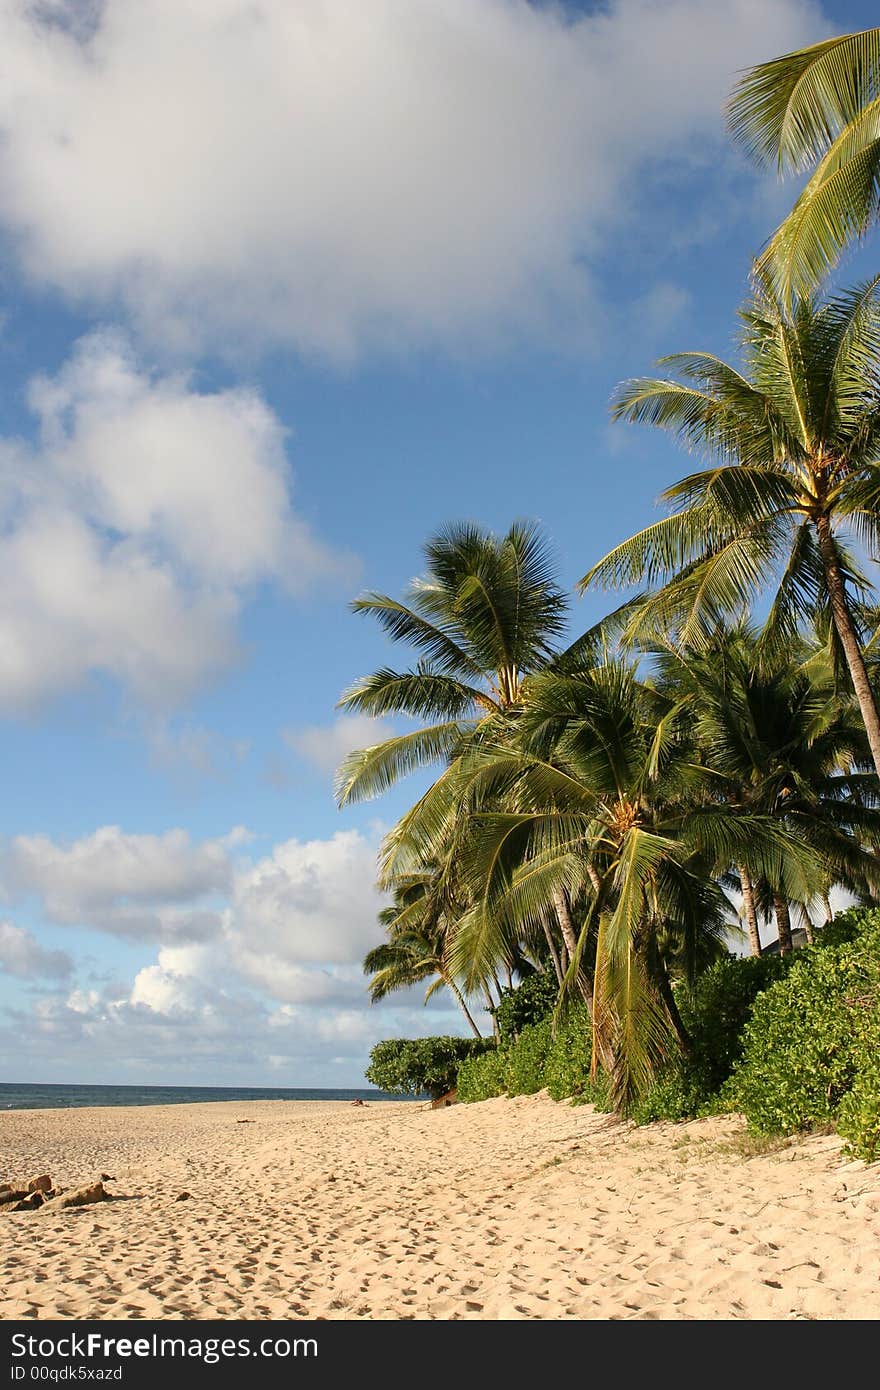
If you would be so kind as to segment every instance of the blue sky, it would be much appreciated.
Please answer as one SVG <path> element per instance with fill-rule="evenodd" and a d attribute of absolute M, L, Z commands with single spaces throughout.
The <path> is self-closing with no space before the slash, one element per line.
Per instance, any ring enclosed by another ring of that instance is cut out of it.
<path fill-rule="evenodd" d="M 340 722 L 333 705 L 348 682 L 399 654 L 346 605 L 362 586 L 397 593 L 419 569 L 421 541 L 447 521 L 469 518 L 501 531 L 517 516 L 542 520 L 569 587 L 608 546 L 649 520 L 657 494 L 683 467 L 668 441 L 608 426 L 611 388 L 663 352 L 694 345 L 728 353 L 751 256 L 790 202 L 791 191 L 747 166 L 725 137 L 721 107 L 738 67 L 873 20 L 868 5 L 788 0 L 617 0 L 607 5 L 530 6 L 522 0 L 209 0 L 10 1 L 0 17 L 0 453 L 0 766 L 0 1071 L 8 1080 L 348 1086 L 359 1084 L 370 1045 L 384 1035 L 461 1030 L 448 1000 L 423 1009 L 418 994 L 369 1008 L 358 961 L 375 939 L 374 855 L 379 837 L 415 789 L 340 814 L 331 792 L 333 762 L 372 731 Z M 573 632 L 596 620 L 605 598 L 572 599 Z"/>

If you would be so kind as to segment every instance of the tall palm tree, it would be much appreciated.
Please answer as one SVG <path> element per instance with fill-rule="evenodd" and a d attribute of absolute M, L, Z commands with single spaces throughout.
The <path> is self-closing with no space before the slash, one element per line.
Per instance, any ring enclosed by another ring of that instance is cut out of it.
<path fill-rule="evenodd" d="M 699 755 L 713 776 L 715 795 L 737 809 L 777 817 L 823 866 L 822 892 L 837 882 L 863 896 L 880 885 L 880 866 L 872 850 L 880 843 L 880 814 L 877 810 L 877 775 L 866 770 L 871 762 L 864 729 L 851 697 L 839 691 L 827 663 L 817 661 L 815 647 L 795 640 L 774 664 L 763 660 L 756 634 L 747 624 L 731 630 L 720 628 L 712 645 L 694 652 L 666 642 L 653 647 L 659 687 L 673 708 L 687 713 Z M 780 950 L 792 950 L 789 902 L 776 884 L 755 884 L 747 865 L 739 861 L 736 866 L 753 955 L 761 954 L 757 907 L 761 898 L 769 900 L 775 913 Z"/>
<path fill-rule="evenodd" d="M 371 1001 L 375 1003 L 394 991 L 430 980 L 424 999 L 425 1005 L 443 986 L 450 990 L 476 1037 L 482 1036 L 448 964 L 446 946 L 448 928 L 443 889 L 436 870 L 401 877 L 394 885 L 393 903 L 379 912 L 379 921 L 388 939 L 367 953 L 364 962 L 364 971 L 371 976 L 369 986 Z"/>
<path fill-rule="evenodd" d="M 813 171 L 790 213 L 770 239 L 761 262 L 783 301 L 812 293 L 846 246 L 876 224 L 880 210 L 880 28 L 839 36 L 782 56 L 745 71 L 727 107 L 733 136 L 761 163 L 775 166 L 782 175 Z"/>
<path fill-rule="evenodd" d="M 427 575 L 413 582 L 403 602 L 372 592 L 355 601 L 353 611 L 372 615 L 391 638 L 408 643 L 420 655 L 416 666 L 403 671 L 383 668 L 357 682 L 342 696 L 341 708 L 377 716 L 401 713 L 428 722 L 419 728 L 348 755 L 337 776 L 337 795 L 341 805 L 380 794 L 402 775 L 423 766 L 447 761 L 482 720 L 502 717 L 521 703 L 524 679 L 549 661 L 566 624 L 567 600 L 553 578 L 545 542 L 534 524 L 515 523 L 502 539 L 473 525 L 452 525 L 426 544 Z"/>
<path fill-rule="evenodd" d="M 710 797 L 711 775 L 695 759 L 685 720 L 657 713 L 657 699 L 647 698 L 633 671 L 616 661 L 575 674 L 547 672 L 533 678 L 515 737 L 500 746 L 475 745 L 463 759 L 458 775 L 464 800 L 468 775 L 478 787 L 472 837 L 462 851 L 461 874 L 470 882 L 474 908 L 454 929 L 447 954 L 459 978 L 478 980 L 504 947 L 505 929 L 539 919 L 560 887 L 589 900 L 568 974 L 572 980 L 584 955 L 591 955 L 593 1055 L 611 1073 L 616 1104 L 625 1109 L 675 1045 L 689 1042 L 676 1006 L 671 981 L 679 976 L 692 980 L 723 939 L 729 905 L 716 878 L 734 858 L 799 899 L 809 891 L 809 870 L 803 855 L 783 828 L 759 813 L 740 813 Z M 503 809 L 479 810 L 494 801 Z"/>
<path fill-rule="evenodd" d="M 420 658 L 414 667 L 403 671 L 384 668 L 354 684 L 339 701 L 343 708 L 376 716 L 400 713 L 428 722 L 419 728 L 350 754 L 338 771 L 336 787 L 340 805 L 377 795 L 406 773 L 429 764 L 441 764 L 441 775 L 386 838 L 383 847 L 381 881 L 390 883 L 398 873 L 418 871 L 427 854 L 454 864 L 459 834 L 468 824 L 461 815 L 453 776 L 462 751 L 473 739 L 503 737 L 506 726 L 520 711 L 530 676 L 549 665 L 567 666 L 589 654 L 599 642 L 602 628 L 588 631 L 560 652 L 557 645 L 566 625 L 568 601 L 553 577 L 547 546 L 536 524 L 517 521 L 501 539 L 474 525 L 452 525 L 425 545 L 426 575 L 412 583 L 404 602 L 373 592 L 356 601 L 353 610 L 374 616 L 388 635 L 414 647 Z M 566 957 L 574 950 L 576 934 L 566 894 L 560 889 L 553 907 Z"/>
<path fill-rule="evenodd" d="M 658 426 L 714 459 L 714 466 L 686 477 L 662 494 L 675 510 L 607 554 L 581 581 L 581 587 L 661 583 L 661 591 L 641 603 L 629 631 L 663 631 L 675 624 L 683 643 L 707 642 L 721 614 L 746 610 L 759 592 L 776 585 L 764 638 L 788 640 L 819 610 L 830 614 L 864 721 L 875 769 L 880 774 L 880 719 L 863 653 L 859 602 L 868 590 L 838 534 L 846 526 L 875 550 L 880 537 L 880 282 L 879 278 L 823 301 L 801 300 L 789 312 L 763 287 L 742 313 L 742 371 L 709 353 L 687 352 L 663 359 L 675 376 L 630 380 L 618 388 L 613 405 L 613 418 Z"/>

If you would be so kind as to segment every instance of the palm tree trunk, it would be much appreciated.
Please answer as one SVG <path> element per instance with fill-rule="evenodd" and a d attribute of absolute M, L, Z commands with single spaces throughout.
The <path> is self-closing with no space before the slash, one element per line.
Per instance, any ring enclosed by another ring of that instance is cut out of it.
<path fill-rule="evenodd" d="M 790 953 L 793 948 L 789 907 L 788 903 L 779 893 L 774 893 L 773 899 L 776 919 L 780 953 L 785 954 Z"/>
<path fill-rule="evenodd" d="M 813 924 L 809 914 L 805 909 L 803 916 L 806 941 L 807 945 L 813 945 L 815 940 Z"/>
<path fill-rule="evenodd" d="M 569 965 L 574 960 L 577 948 L 577 940 L 566 894 L 563 889 L 558 889 L 553 896 L 554 908 L 559 924 Z M 587 1001 L 587 993 L 584 981 L 579 978 L 578 984 L 583 998 Z"/>
<path fill-rule="evenodd" d="M 846 659 L 850 675 L 865 727 L 876 772 L 880 777 L 880 717 L 849 608 L 844 579 L 841 573 L 833 541 L 830 518 L 823 514 L 815 522 L 819 546 L 828 589 L 833 619 Z"/>
<path fill-rule="evenodd" d="M 564 974 L 559 957 L 547 914 L 542 914 L 541 922 L 553 964 L 558 984 L 561 988 L 563 981 Z"/>
<path fill-rule="evenodd" d="M 555 892 L 553 897 L 554 907 L 570 963 L 574 960 L 577 950 L 577 938 L 571 916 L 567 895 L 562 888 Z M 587 1007 L 591 1020 L 593 1016 L 593 982 L 584 976 L 584 972 L 579 969 L 577 983 L 580 994 Z"/>
<path fill-rule="evenodd" d="M 833 920 L 833 912 L 828 894 L 822 893 L 821 897 L 826 913 L 826 919 L 825 926 L 829 925 Z"/>
<path fill-rule="evenodd" d="M 553 900 L 554 907 L 562 935 L 570 961 L 574 958 L 577 947 L 577 940 L 566 895 L 564 889 L 559 889 L 554 893 Z"/>
<path fill-rule="evenodd" d="M 496 1005 L 488 985 L 484 984 L 483 988 L 487 1004 L 487 1008 L 492 1020 L 493 1034 L 496 1044 L 500 1039 L 500 1031 L 495 1011 Z"/>
<path fill-rule="evenodd" d="M 665 966 L 661 961 L 657 976 L 657 981 L 661 997 L 665 1005 L 680 1045 L 685 1054 L 692 1049 L 692 1039 L 682 1020 Z"/>
<path fill-rule="evenodd" d="M 745 865 L 739 863 L 737 867 L 741 883 L 744 910 L 748 927 L 751 952 L 752 956 L 761 956 L 761 946 L 759 928 L 754 896 L 754 889 L 749 872 Z"/>
<path fill-rule="evenodd" d="M 461 1009 L 474 1033 L 477 1038 L 481 1038 L 483 1036 L 469 1011 L 465 1000 L 458 987 L 450 976 L 444 976 L 445 982 L 455 997 Z"/>

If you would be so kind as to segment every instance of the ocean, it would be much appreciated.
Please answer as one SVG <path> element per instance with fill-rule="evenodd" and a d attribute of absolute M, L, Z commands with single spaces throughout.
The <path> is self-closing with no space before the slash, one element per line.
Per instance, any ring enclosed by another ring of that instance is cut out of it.
<path fill-rule="evenodd" d="M 392 1096 L 375 1089 L 310 1089 L 231 1087 L 114 1086 L 102 1085 L 0 1083 L 0 1110 L 47 1109 L 99 1106 L 140 1106 L 232 1101 L 271 1100 L 314 1101 L 323 1100 L 350 1101 L 356 1099 L 367 1101 L 401 1100 L 400 1096 Z"/>

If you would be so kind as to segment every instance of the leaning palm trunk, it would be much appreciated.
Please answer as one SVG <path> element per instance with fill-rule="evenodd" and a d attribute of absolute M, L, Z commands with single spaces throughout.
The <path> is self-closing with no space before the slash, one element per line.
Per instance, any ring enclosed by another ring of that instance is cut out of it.
<path fill-rule="evenodd" d="M 684 1053 L 688 1053 L 692 1046 L 692 1040 L 679 1011 L 675 997 L 665 966 L 661 966 L 657 974 L 656 982 L 659 994 L 665 1006 L 680 1046 Z"/>
<path fill-rule="evenodd" d="M 760 956 L 762 952 L 753 885 L 749 872 L 745 865 L 739 864 L 738 869 L 742 890 L 743 906 L 749 933 L 751 956 Z"/>
<path fill-rule="evenodd" d="M 780 953 L 787 954 L 791 952 L 793 948 L 789 907 L 788 903 L 781 894 L 776 893 L 773 897 L 777 928 Z"/>
<path fill-rule="evenodd" d="M 880 777 L 880 718 L 848 604 L 846 590 L 833 543 L 830 520 L 826 514 L 816 519 L 816 529 L 834 624 L 842 646 L 867 735 L 875 769 Z"/>
<path fill-rule="evenodd" d="M 558 889 L 552 899 L 570 964 L 577 958 L 578 948 L 578 941 L 571 915 L 568 900 L 564 889 Z M 577 985 L 580 994 L 592 1017 L 594 997 L 593 983 L 584 978 L 583 972 L 579 967 Z"/>
<path fill-rule="evenodd" d="M 461 992 L 452 977 L 445 973 L 443 977 L 445 983 L 453 994 L 457 1001 L 461 1010 L 474 1033 L 477 1038 L 482 1038 L 482 1035 L 468 1008 L 465 1000 Z"/>
<path fill-rule="evenodd" d="M 487 985 L 484 984 L 483 990 L 486 1001 L 486 1009 L 492 1019 L 493 1036 L 496 1042 L 500 1042 L 500 1030 L 496 1014 L 496 1003 Z"/>
<path fill-rule="evenodd" d="M 561 990 L 564 979 L 564 973 L 547 913 L 542 915 L 541 921 L 548 948 L 553 964 L 558 984 Z"/>
<path fill-rule="evenodd" d="M 563 889 L 558 889 L 553 896 L 554 908 L 570 962 L 574 957 L 577 949 L 577 941 L 566 895 Z"/>

